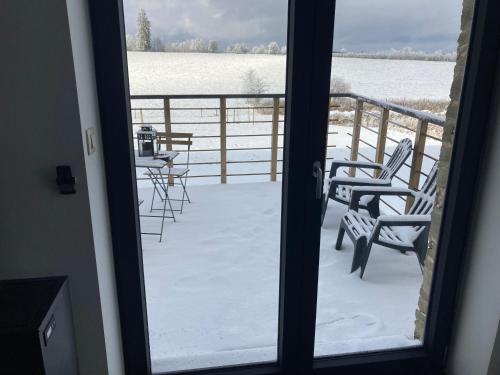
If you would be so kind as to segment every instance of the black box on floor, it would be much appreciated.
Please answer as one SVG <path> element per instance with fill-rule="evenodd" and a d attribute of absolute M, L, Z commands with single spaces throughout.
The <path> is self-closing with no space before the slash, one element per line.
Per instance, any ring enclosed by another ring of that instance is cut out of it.
<path fill-rule="evenodd" d="M 72 318 L 67 279 L 66 277 L 51 277 L 34 279 L 4 280 L 0 281 L 0 374 L 22 374 L 67 375 L 78 374 L 78 370 Z"/>

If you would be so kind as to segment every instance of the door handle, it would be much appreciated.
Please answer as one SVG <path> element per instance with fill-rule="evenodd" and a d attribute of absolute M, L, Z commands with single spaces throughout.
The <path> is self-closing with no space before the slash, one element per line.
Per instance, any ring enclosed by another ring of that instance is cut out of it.
<path fill-rule="evenodd" d="M 318 160 L 313 163 L 313 177 L 316 178 L 316 199 L 320 199 L 322 198 L 323 180 L 323 173 L 321 168 L 321 164 Z"/>

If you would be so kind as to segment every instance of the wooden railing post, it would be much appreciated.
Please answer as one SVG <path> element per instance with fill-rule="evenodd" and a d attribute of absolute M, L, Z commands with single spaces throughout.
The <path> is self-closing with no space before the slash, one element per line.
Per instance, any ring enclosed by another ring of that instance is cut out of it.
<path fill-rule="evenodd" d="M 378 131 L 378 135 L 374 162 L 378 163 L 383 164 L 385 155 L 385 149 L 387 133 L 389 117 L 389 109 L 382 109 L 381 114 Z M 380 169 L 374 169 L 374 177 L 377 178 L 380 173 Z"/>
<path fill-rule="evenodd" d="M 171 135 L 172 131 L 171 122 L 171 115 L 170 100 L 169 98 L 165 98 L 163 99 L 164 119 L 164 128 L 166 144 L 166 149 L 170 151 L 171 149 L 172 151 L 172 144 L 167 141 L 172 141 Z M 173 176 L 168 175 L 168 184 L 172 186 L 174 185 L 174 180 Z M 172 167 L 172 162 L 170 162 L 169 166 Z"/>
<path fill-rule="evenodd" d="M 164 98 L 164 131 L 167 138 L 167 139 L 171 139 L 171 134 L 172 130 L 171 123 L 171 118 L 170 99 L 168 98 Z M 166 148 L 167 146 L 167 150 L 171 150 L 172 149 L 172 145 L 167 143 Z"/>
<path fill-rule="evenodd" d="M 227 179 L 227 147 L 226 126 L 226 117 L 227 113 L 226 108 L 226 98 L 221 96 L 220 101 L 220 152 L 221 174 L 221 183 L 226 185 Z"/>
<path fill-rule="evenodd" d="M 360 134 L 362 121 L 363 111 L 363 101 L 359 100 L 356 100 L 356 105 L 354 119 L 352 138 L 351 145 L 351 160 L 355 161 L 358 159 L 358 155 L 360 139 Z M 349 171 L 349 176 L 354 177 L 356 174 L 356 168 L 351 167 Z"/>
<path fill-rule="evenodd" d="M 274 97 L 273 100 L 272 126 L 271 152 L 271 181 L 276 181 L 277 179 L 278 142 L 279 118 L 279 101 L 280 103 L 279 97 Z"/>
<path fill-rule="evenodd" d="M 420 177 L 424 153 L 428 126 L 428 122 L 421 120 L 419 120 L 417 124 L 411 167 L 410 172 L 409 183 L 408 187 L 413 190 L 418 191 L 419 187 Z M 405 212 L 408 212 L 413 203 L 413 197 L 408 197 L 406 203 Z"/>

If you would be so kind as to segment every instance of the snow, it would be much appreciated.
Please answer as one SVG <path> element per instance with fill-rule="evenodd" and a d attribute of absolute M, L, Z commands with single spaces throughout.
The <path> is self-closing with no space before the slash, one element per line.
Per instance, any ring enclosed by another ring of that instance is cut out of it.
<path fill-rule="evenodd" d="M 329 183 L 334 182 L 335 182 L 339 184 L 345 183 L 344 184 L 356 183 L 361 184 L 371 184 L 386 185 L 391 182 L 390 181 L 389 179 L 379 179 L 375 180 L 372 178 L 354 177 L 340 176 L 336 176 L 328 179 Z"/>
<path fill-rule="evenodd" d="M 393 221 L 402 222 L 413 222 L 411 223 L 418 222 L 423 224 L 426 223 L 430 223 L 431 221 L 431 216 L 430 214 L 428 215 L 382 215 L 378 217 L 378 221 L 381 222 L 395 222 Z"/>
<path fill-rule="evenodd" d="M 131 95 L 143 94 L 147 95 L 158 94 L 242 94 L 244 73 L 253 68 L 267 84 L 269 93 L 284 93 L 285 83 L 286 55 L 266 55 L 207 53 L 127 52 Z M 455 63 L 450 62 L 370 59 L 354 58 L 334 58 L 332 60 L 332 72 L 333 76 L 342 78 L 350 84 L 352 92 L 378 99 L 404 98 L 411 99 L 434 99 L 439 100 L 448 99 Z"/>
<path fill-rule="evenodd" d="M 177 215 L 177 222 L 166 221 L 163 241 L 158 243 L 158 237 L 143 235 L 143 256 L 152 365 L 155 372 L 277 360 L 277 347 L 280 241 L 281 183 L 264 182 L 239 184 L 188 186 L 192 203 L 185 206 L 183 215 Z M 374 246 L 364 277 L 360 280 L 357 273 L 349 274 L 353 251 L 352 243 L 346 237 L 341 251 L 334 250 L 338 226 L 346 207 L 331 201 L 322 231 L 320 260 L 316 342 L 315 351 L 316 356 L 408 346 L 420 344 L 413 339 L 414 317 L 422 276 L 417 259 L 413 254 L 404 255 L 399 252 Z M 140 209 L 146 211 L 152 190 L 146 183 L 141 183 L 138 198 L 146 200 Z M 141 218 L 142 231 L 158 231 L 160 223 L 159 219 Z M 174 190 L 171 196 L 180 197 L 180 190 Z"/>
<path fill-rule="evenodd" d="M 152 364 L 155 372 L 277 360 L 281 182 L 269 183 L 269 175 L 261 176 L 228 176 L 228 185 L 220 185 L 220 177 L 196 178 L 188 180 L 188 190 L 193 203 L 184 207 L 184 214 L 177 214 L 177 222 L 166 221 L 163 243 L 153 236 L 143 236 L 143 256 Z M 350 274 L 353 250 L 352 242 L 346 237 L 341 252 L 334 249 L 340 219 L 347 208 L 331 200 L 321 234 L 315 356 L 401 347 L 420 344 L 413 339 L 414 319 L 422 276 L 416 256 L 374 246 L 364 277 L 360 280 L 357 273 Z M 270 93 L 283 93 L 285 84 L 285 57 L 278 55 L 249 55 L 204 53 L 157 53 L 129 52 L 128 57 L 131 94 L 217 94 L 242 93 L 245 73 L 251 68 L 264 80 Z M 352 91 L 381 100 L 395 98 L 420 99 L 448 99 L 454 63 L 350 58 L 333 58 L 332 74 L 348 81 Z M 218 100 L 198 100 L 171 100 L 172 108 L 185 108 L 172 111 L 172 131 L 193 133 L 204 138 L 193 139 L 191 162 L 220 162 Z M 271 140 L 271 123 L 271 115 L 249 110 L 228 110 L 228 133 L 227 149 L 271 147 Z M 227 151 L 228 174 L 270 173 L 270 162 L 257 162 L 271 159 L 271 149 Z M 335 125 L 330 127 L 328 158 L 349 159 L 352 127 Z M 390 154 L 402 138 L 414 138 L 414 134 L 389 127 L 386 152 Z M 131 112 L 135 122 L 163 122 L 163 111 Z M 139 209 L 147 211 L 152 190 L 150 181 L 138 181 L 139 198 L 146 202 Z M 190 166 L 190 175 L 220 174 L 220 164 Z M 157 232 L 160 226 L 159 218 L 141 218 L 142 231 Z M 441 143 L 428 137 L 424 151 L 436 159 L 439 155 Z M 162 107 L 162 101 L 134 100 L 131 107 Z M 377 144 L 377 135 L 362 127 L 361 139 L 371 145 Z M 398 197 L 389 197 L 387 202 L 401 213 L 406 203 Z M 373 160 L 375 151 L 362 142 L 358 152 Z M 331 116 L 353 118 L 354 111 L 331 111 Z M 407 182 L 410 170 L 405 164 L 396 175 Z M 421 171 L 428 173 L 435 161 L 426 156 Z M 228 99 L 227 108 L 249 105 L 245 101 Z M 181 153 L 174 161 L 178 166 L 187 159 Z M 393 178 L 395 188 L 407 187 L 403 182 Z M 279 134 L 283 133 L 283 115 L 280 115 Z M 385 205 L 382 213 L 393 214 Z M 179 188 L 174 188 L 174 195 L 180 196 Z M 283 137 L 279 136 L 279 146 L 283 146 Z M 282 160 L 282 151 L 278 150 L 278 160 Z M 358 172 L 357 177 L 367 178 L 363 173 Z M 138 168 L 138 178 L 145 169 Z M 241 120 L 256 123 L 233 123 Z M 337 176 L 345 176 L 340 168 Z M 278 173 L 283 164 L 278 161 Z"/>

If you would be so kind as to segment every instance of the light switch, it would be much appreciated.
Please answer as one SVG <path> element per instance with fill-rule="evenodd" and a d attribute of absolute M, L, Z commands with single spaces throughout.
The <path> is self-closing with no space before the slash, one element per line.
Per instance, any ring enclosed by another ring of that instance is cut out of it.
<path fill-rule="evenodd" d="M 96 150 L 97 145 L 96 142 L 96 134 L 95 127 L 91 127 L 86 130 L 87 154 L 89 155 L 93 154 Z"/>

